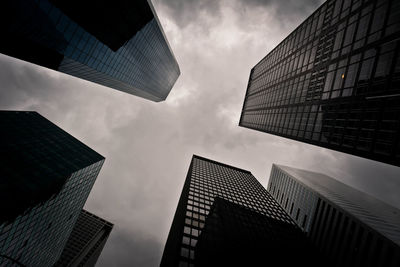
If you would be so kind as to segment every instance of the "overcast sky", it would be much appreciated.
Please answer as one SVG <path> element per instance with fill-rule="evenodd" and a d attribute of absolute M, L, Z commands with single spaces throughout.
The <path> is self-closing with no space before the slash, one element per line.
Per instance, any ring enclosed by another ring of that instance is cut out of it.
<path fill-rule="evenodd" d="M 250 69 L 320 5 L 321 1 L 237 0 L 153 0 L 156 11 L 179 64 L 182 73 L 166 101 L 161 103 L 155 103 L 124 93 L 12 58 L 0 54 L 0 109 L 19 110 L 35 110 L 104 156 L 106 160 L 85 206 L 88 210 L 114 223 L 114 229 L 98 262 L 98 266 L 158 266 L 192 155 L 196 154 L 249 170 L 263 185 L 267 185 L 272 163 L 276 163 L 325 173 L 400 208 L 400 168 L 367 160 L 240 127 L 238 123 L 248 80 Z"/>

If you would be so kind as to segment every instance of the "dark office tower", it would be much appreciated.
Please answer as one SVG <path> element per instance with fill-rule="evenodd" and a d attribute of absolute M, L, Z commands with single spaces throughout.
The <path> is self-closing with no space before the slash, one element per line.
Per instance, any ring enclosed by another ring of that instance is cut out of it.
<path fill-rule="evenodd" d="M 152 5 L 150 1 L 144 0 L 129 1 L 123 0 L 108 1 L 104 0 L 91 1 L 63 0 L 5 0 L 0 11 L 0 31 L 2 38 L 0 45 L 0 52 L 11 56 L 37 64 L 128 93 L 133 94 L 154 101 L 160 101 L 165 100 L 180 73 L 179 67 L 162 29 Z"/>
<path fill-rule="evenodd" d="M 308 259 L 309 254 L 302 248 L 306 248 L 310 252 L 316 252 L 306 245 L 305 237 L 293 221 L 266 190 L 250 172 L 197 156 L 193 156 L 176 211 L 165 247 L 160 266 L 237 266 L 228 264 L 232 262 L 242 262 L 246 259 L 250 262 L 255 262 L 262 256 L 256 253 L 261 251 L 265 262 L 275 262 L 284 251 L 288 255 L 298 255 L 297 260 L 298 264 L 305 261 L 311 266 L 318 253 Z M 230 258 L 226 258 L 229 249 L 233 249 Z M 287 255 L 284 259 L 280 258 L 280 262 L 290 259 Z M 268 247 L 272 250 L 263 250 Z"/>
<path fill-rule="evenodd" d="M 314 245 L 320 249 L 334 266 L 400 266 L 400 210 L 393 207 L 373 197 L 348 186 L 332 178 L 322 174 L 278 165 L 273 165 L 269 182 L 268 189 L 271 194 L 307 234 Z"/>
<path fill-rule="evenodd" d="M 54 266 L 61 266 L 70 267 L 81 266 L 90 267 L 95 266 L 97 260 L 100 255 L 103 248 L 113 227 L 113 224 L 85 210 L 82 210 L 75 225 L 60 258 Z"/>
<path fill-rule="evenodd" d="M 400 166 L 400 5 L 399 0 L 373 0 L 369 1 L 355 0 L 328 0 L 251 70 L 250 76 L 239 125 L 261 131 L 390 164 Z"/>
<path fill-rule="evenodd" d="M 104 161 L 103 157 L 52 123 L 35 112 L 24 112 L 0 111 L 0 211 L 0 266 L 52 266 L 58 260 L 99 172 Z"/>

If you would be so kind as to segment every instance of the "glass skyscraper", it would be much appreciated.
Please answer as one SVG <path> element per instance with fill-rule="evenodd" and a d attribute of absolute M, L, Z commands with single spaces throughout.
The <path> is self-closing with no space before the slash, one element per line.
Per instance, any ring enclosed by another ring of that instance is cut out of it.
<path fill-rule="evenodd" d="M 369 195 L 344 184 L 328 176 L 322 174 L 274 164 L 272 168 L 268 187 L 268 191 L 304 231 L 315 246 L 319 248 L 334 266 L 394 266 L 400 266 L 400 210 L 393 207 Z"/>
<path fill-rule="evenodd" d="M 276 263 L 278 257 L 283 263 L 290 259 L 279 257 L 286 253 L 292 255 L 297 263 L 306 262 L 311 266 L 318 257 L 318 253 L 310 247 L 301 231 L 290 217 L 250 172 L 198 156 L 193 156 L 164 250 L 160 266 L 217 266 L 228 266 L 232 262 L 244 262 L 251 263 L 262 258 L 268 263 Z M 313 252 L 314 256 L 310 258 L 308 252 Z M 225 258 L 228 253 L 231 258 Z"/>
<path fill-rule="evenodd" d="M 0 266 L 52 266 L 59 258 L 100 170 L 104 161 L 103 157 L 37 113 L 32 112 L 0 111 L 0 124 L 2 128 L 0 132 L 0 211 Z"/>
<path fill-rule="evenodd" d="M 40 0 L 5 0 L 0 11 L 2 26 L 0 30 L 3 40 L 0 44 L 0 52 L 21 59 L 56 70 L 106 86 L 154 101 L 160 101 L 165 100 L 174 84 L 180 74 L 179 66 L 168 43 L 160 23 L 150 1 L 145 0 L 131 1 L 118 0 L 110 2 L 104 0 L 94 1 Z"/>
<path fill-rule="evenodd" d="M 113 224 L 85 210 L 82 210 L 73 229 L 64 249 L 58 261 L 54 266 L 61 267 L 73 267 L 77 266 L 94 267 L 110 234 L 113 227 Z"/>
<path fill-rule="evenodd" d="M 239 125 L 245 127 L 367 158 L 395 165 L 400 167 L 400 0 L 328 0 L 299 26 L 251 70 L 250 76 Z"/>

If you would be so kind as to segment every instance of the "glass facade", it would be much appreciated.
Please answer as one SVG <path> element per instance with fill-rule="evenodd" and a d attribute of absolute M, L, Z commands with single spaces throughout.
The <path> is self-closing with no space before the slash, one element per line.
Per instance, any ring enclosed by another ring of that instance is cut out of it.
<path fill-rule="evenodd" d="M 8 19 L 1 31 L 6 38 L 0 46 L 0 52 L 106 86 L 155 101 L 165 100 L 180 73 L 179 67 L 153 9 L 150 2 L 144 0 L 131 2 L 119 0 L 115 1 L 110 5 L 108 1 L 103 0 L 97 1 L 95 7 L 89 3 L 78 3 L 74 1 L 54 0 L 17 0 L 6 2 L 1 12 Z"/>
<path fill-rule="evenodd" d="M 170 231 L 161 261 L 161 266 L 196 266 L 196 248 L 199 238 L 201 238 L 203 229 L 207 226 L 207 219 L 212 210 L 217 211 L 213 207 L 216 197 L 240 207 L 240 210 L 245 209 L 252 213 L 256 213 L 262 217 L 266 216 L 271 221 L 279 222 L 279 224 L 292 229 L 291 231 L 301 233 L 294 222 L 250 172 L 217 162 L 197 156 L 193 156 Z M 204 240 L 216 238 L 218 235 L 212 234 L 213 230 L 211 226 L 211 234 L 204 234 Z M 230 204 L 225 205 L 222 203 L 225 207 L 231 207 Z M 258 228 L 251 229 L 257 233 Z M 212 225 L 214 219 L 210 219 Z M 201 250 L 207 255 L 207 251 Z M 250 223 L 258 224 L 256 221 Z M 221 231 L 220 235 L 225 235 Z M 279 229 L 273 229 L 275 232 Z"/>
<path fill-rule="evenodd" d="M 274 164 L 272 169 L 268 187 L 269 192 L 307 234 L 313 244 L 321 250 L 326 257 L 336 266 L 400 266 L 400 211 L 393 207 L 360 191 L 354 189 L 330 177 L 321 174 Z"/>
<path fill-rule="evenodd" d="M 253 68 L 250 76 L 239 125 L 249 128 L 316 145 L 395 165 L 400 166 L 400 43 L 399 39 L 400 29 L 400 3 L 396 0 L 328 0 Z"/>
<path fill-rule="evenodd" d="M 69 238 L 63 251 L 58 261 L 54 266 L 80 266 L 91 267 L 95 266 L 97 260 L 100 255 L 103 248 L 113 227 L 113 224 L 85 210 L 82 210 L 78 218 Z"/>
<path fill-rule="evenodd" d="M 317 194 L 307 189 L 306 187 L 292 179 L 289 175 L 282 171 L 275 163 L 272 168 L 268 187 L 268 191 L 286 211 L 304 232 L 309 232 L 311 227 L 311 223 L 314 217 L 315 209 L 317 204 L 318 198 Z"/>
<path fill-rule="evenodd" d="M 2 127 L 0 134 L 0 167 L 1 179 L 0 194 L 1 212 L 0 223 L 0 266 L 20 266 L 17 262 L 26 266 L 53 266 L 59 257 L 65 245 L 74 225 L 95 181 L 104 161 L 103 157 L 46 119 L 35 112 L 24 112 L 0 111 L 0 123 Z"/>

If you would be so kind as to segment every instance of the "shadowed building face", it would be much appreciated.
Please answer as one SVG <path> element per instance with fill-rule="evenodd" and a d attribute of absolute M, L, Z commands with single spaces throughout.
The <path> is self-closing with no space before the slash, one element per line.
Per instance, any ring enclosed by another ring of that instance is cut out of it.
<path fill-rule="evenodd" d="M 268 190 L 271 194 L 303 230 L 307 234 L 314 245 L 318 247 L 335 266 L 399 266 L 400 262 L 400 210 L 393 207 L 367 194 L 357 190 L 323 174 L 279 165 L 273 165 L 269 182 Z"/>
<path fill-rule="evenodd" d="M 287 251 L 299 256 L 295 260 L 306 262 L 312 266 L 315 262 L 306 258 L 308 253 L 296 253 L 306 247 L 310 251 L 318 253 L 307 244 L 304 236 L 294 222 L 250 172 L 194 155 L 192 160 L 165 247 L 160 266 L 213 266 L 216 262 L 226 266 L 234 262 L 255 263 L 262 259 L 262 255 L 269 255 L 268 248 L 276 252 L 280 250 Z M 279 257 L 272 252 L 266 262 L 276 263 Z M 279 262 L 287 262 L 283 259 Z"/>
<path fill-rule="evenodd" d="M 5 41 L 0 44 L 0 52 L 21 59 L 56 70 L 106 86 L 154 101 L 160 101 L 165 100 L 180 73 L 178 65 L 151 4 L 148 0 L 133 1 L 117 0 L 112 2 L 106 1 L 83 1 L 45 0 L 40 1 L 28 0 L 11 0 L 4 3 L 0 12 L 2 25 L 0 31 Z"/>
<path fill-rule="evenodd" d="M 379 161 L 400 166 L 400 45 L 399 39 L 400 29 L 400 3 L 396 0 L 352 1 L 346 0 L 328 0 L 254 67 L 251 71 L 239 125 L 245 127 Z"/>
<path fill-rule="evenodd" d="M 195 249 L 195 266 L 255 266 L 260 265 L 283 266 L 293 266 L 307 263 L 307 266 L 320 266 L 321 262 L 316 249 L 312 247 L 304 234 L 291 224 L 262 214 L 250 208 L 216 197 L 199 238 L 198 242 Z M 290 257 L 286 256 L 290 253 Z"/>
<path fill-rule="evenodd" d="M 18 261 L 27 266 L 52 266 L 59 257 L 66 243 L 72 229 L 85 203 L 104 161 L 104 157 L 91 149 L 46 119 L 35 112 L 24 112 L 0 111 L 0 124 L 2 128 L 0 132 L 0 203 L 1 207 L 0 224 L 0 254 Z M 0 264 L 9 262 L 5 257 L 0 257 Z"/>
<path fill-rule="evenodd" d="M 68 240 L 60 257 L 56 264 L 53 266 L 59 267 L 66 266 L 70 267 L 79 266 L 91 267 L 95 266 L 98 259 L 113 227 L 113 224 L 85 210 L 82 210 L 77 220 Z"/>

